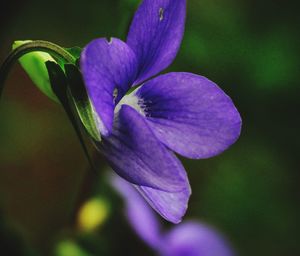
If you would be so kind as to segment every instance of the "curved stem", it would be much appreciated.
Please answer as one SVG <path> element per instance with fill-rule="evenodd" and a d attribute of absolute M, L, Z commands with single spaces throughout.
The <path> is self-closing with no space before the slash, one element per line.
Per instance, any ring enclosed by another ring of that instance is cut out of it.
<path fill-rule="evenodd" d="M 10 70 L 13 65 L 19 58 L 28 53 L 36 51 L 40 51 L 48 53 L 54 57 L 55 57 L 62 60 L 67 63 L 72 63 L 72 64 L 76 62 L 76 58 L 67 51 L 61 47 L 53 43 L 47 41 L 37 40 L 35 41 L 29 42 L 22 45 L 18 47 L 10 53 L 3 63 L 1 67 L 0 68 L 0 98 L 2 93 L 6 79 Z"/>

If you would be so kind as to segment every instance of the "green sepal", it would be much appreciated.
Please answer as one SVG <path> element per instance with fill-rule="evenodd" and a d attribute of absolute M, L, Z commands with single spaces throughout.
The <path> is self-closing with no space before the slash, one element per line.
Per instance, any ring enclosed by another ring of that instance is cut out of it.
<path fill-rule="evenodd" d="M 82 48 L 81 48 L 77 46 L 69 48 L 64 48 L 64 50 L 65 50 L 69 53 L 76 59 L 76 63 L 74 63 L 75 65 L 79 67 L 79 63 L 80 55 L 82 51 Z M 65 69 L 64 65 L 67 63 L 62 61 L 62 60 L 56 59 L 57 63 L 61 66 L 64 71 Z"/>
<path fill-rule="evenodd" d="M 79 69 L 74 65 L 70 64 L 65 64 L 65 72 L 68 79 L 69 84 L 73 102 L 75 106 L 82 123 L 88 133 L 93 139 L 97 141 L 101 141 L 100 131 L 98 130 L 95 122 L 97 114 L 95 112 L 88 96 L 83 82 L 81 73 Z"/>
<path fill-rule="evenodd" d="M 82 50 L 82 48 L 77 46 L 69 48 L 65 48 L 66 52 L 67 51 L 72 55 L 78 60 L 80 57 Z"/>
<path fill-rule="evenodd" d="M 77 135 L 82 147 L 85 154 L 93 170 L 97 170 L 94 166 L 84 141 L 83 136 L 81 132 L 80 125 L 76 111 L 73 107 L 73 103 L 71 99 L 69 88 L 69 81 L 61 67 L 56 62 L 46 61 L 46 67 L 48 71 L 50 83 L 53 91 L 61 103 Z M 75 67 L 74 65 L 70 64 L 71 65 Z"/>

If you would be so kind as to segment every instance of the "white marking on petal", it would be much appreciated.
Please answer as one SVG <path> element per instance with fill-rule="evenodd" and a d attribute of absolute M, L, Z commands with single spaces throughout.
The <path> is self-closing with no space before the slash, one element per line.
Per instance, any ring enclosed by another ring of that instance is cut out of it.
<path fill-rule="evenodd" d="M 93 104 L 91 104 L 92 111 L 95 123 L 97 130 L 98 131 L 100 136 L 99 137 L 99 141 L 101 141 L 101 137 L 102 133 L 107 133 L 107 130 L 102 121 L 100 117 L 95 110 Z"/>
<path fill-rule="evenodd" d="M 119 112 L 121 108 L 122 105 L 128 105 L 135 109 L 138 112 L 144 116 L 145 116 L 145 112 L 143 108 L 140 106 L 142 105 L 141 102 L 142 100 L 136 96 L 134 92 L 130 93 L 132 94 L 125 95 L 117 105 L 115 108 L 115 114 Z"/>
<path fill-rule="evenodd" d="M 112 37 L 108 38 L 110 39 L 106 38 L 107 43 L 110 45 L 113 43 L 113 38 Z"/>
<path fill-rule="evenodd" d="M 118 90 L 116 87 L 113 92 L 113 98 L 115 104 L 115 101 L 118 95 Z"/>
<path fill-rule="evenodd" d="M 161 22 L 164 18 L 164 10 L 165 9 L 161 8 L 159 10 L 159 19 Z"/>

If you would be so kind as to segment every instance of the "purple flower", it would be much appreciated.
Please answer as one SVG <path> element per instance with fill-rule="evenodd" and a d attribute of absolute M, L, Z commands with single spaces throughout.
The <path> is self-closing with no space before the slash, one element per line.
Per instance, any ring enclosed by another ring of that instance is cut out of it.
<path fill-rule="evenodd" d="M 101 136 L 101 141 L 96 143 L 99 150 L 105 156 L 115 172 L 134 185 L 153 208 L 170 222 L 179 223 L 186 210 L 188 200 L 191 193 L 188 179 L 183 166 L 172 151 L 189 158 L 200 159 L 215 156 L 223 151 L 236 141 L 240 133 L 241 125 L 241 118 L 230 98 L 214 83 L 204 77 L 189 73 L 169 73 L 150 79 L 168 66 L 173 61 L 179 48 L 183 36 L 186 10 L 186 0 L 144 0 L 137 11 L 130 28 L 126 43 L 114 37 L 109 41 L 104 38 L 93 40 L 83 50 L 80 63 L 86 88 L 95 112 L 95 122 Z"/>
<path fill-rule="evenodd" d="M 159 222 L 151 208 L 146 204 L 142 198 L 134 189 L 130 184 L 116 175 L 112 175 L 110 178 L 110 182 L 115 189 L 125 198 L 126 216 L 129 222 L 135 231 L 150 247 L 161 255 L 168 256 L 231 256 L 235 254 L 227 242 L 217 231 L 205 224 L 198 221 L 187 221 L 178 225 L 167 232 L 163 232 Z"/>

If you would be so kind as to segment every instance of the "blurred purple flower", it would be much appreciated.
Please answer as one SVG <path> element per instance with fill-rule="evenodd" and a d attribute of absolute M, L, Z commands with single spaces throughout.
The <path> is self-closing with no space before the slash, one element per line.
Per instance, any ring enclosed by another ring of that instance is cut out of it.
<path fill-rule="evenodd" d="M 98 148 L 107 159 L 115 172 L 135 186 L 152 207 L 168 220 L 175 223 L 179 223 L 187 208 L 187 203 L 191 192 L 187 175 L 182 165 L 172 151 L 188 158 L 199 159 L 215 156 L 223 151 L 236 141 L 239 136 L 241 127 L 241 118 L 230 98 L 215 84 L 206 78 L 201 76 L 189 73 L 169 73 L 147 80 L 169 66 L 175 57 L 180 46 L 184 31 L 186 0 L 144 0 L 139 7 L 135 15 L 130 28 L 126 43 L 114 38 L 109 41 L 103 38 L 94 40 L 85 47 L 81 55 L 81 68 L 86 88 L 94 109 L 96 124 L 102 139 L 96 143 Z"/>
<path fill-rule="evenodd" d="M 197 221 L 187 221 L 178 225 L 167 232 L 163 232 L 159 222 L 151 208 L 147 205 L 143 199 L 129 183 L 115 175 L 111 175 L 110 182 L 115 189 L 122 195 L 125 201 L 126 213 L 128 221 L 136 232 L 150 247 L 161 255 L 166 256 L 233 256 L 234 252 L 230 247 L 226 239 L 215 230 L 207 225 Z"/>

